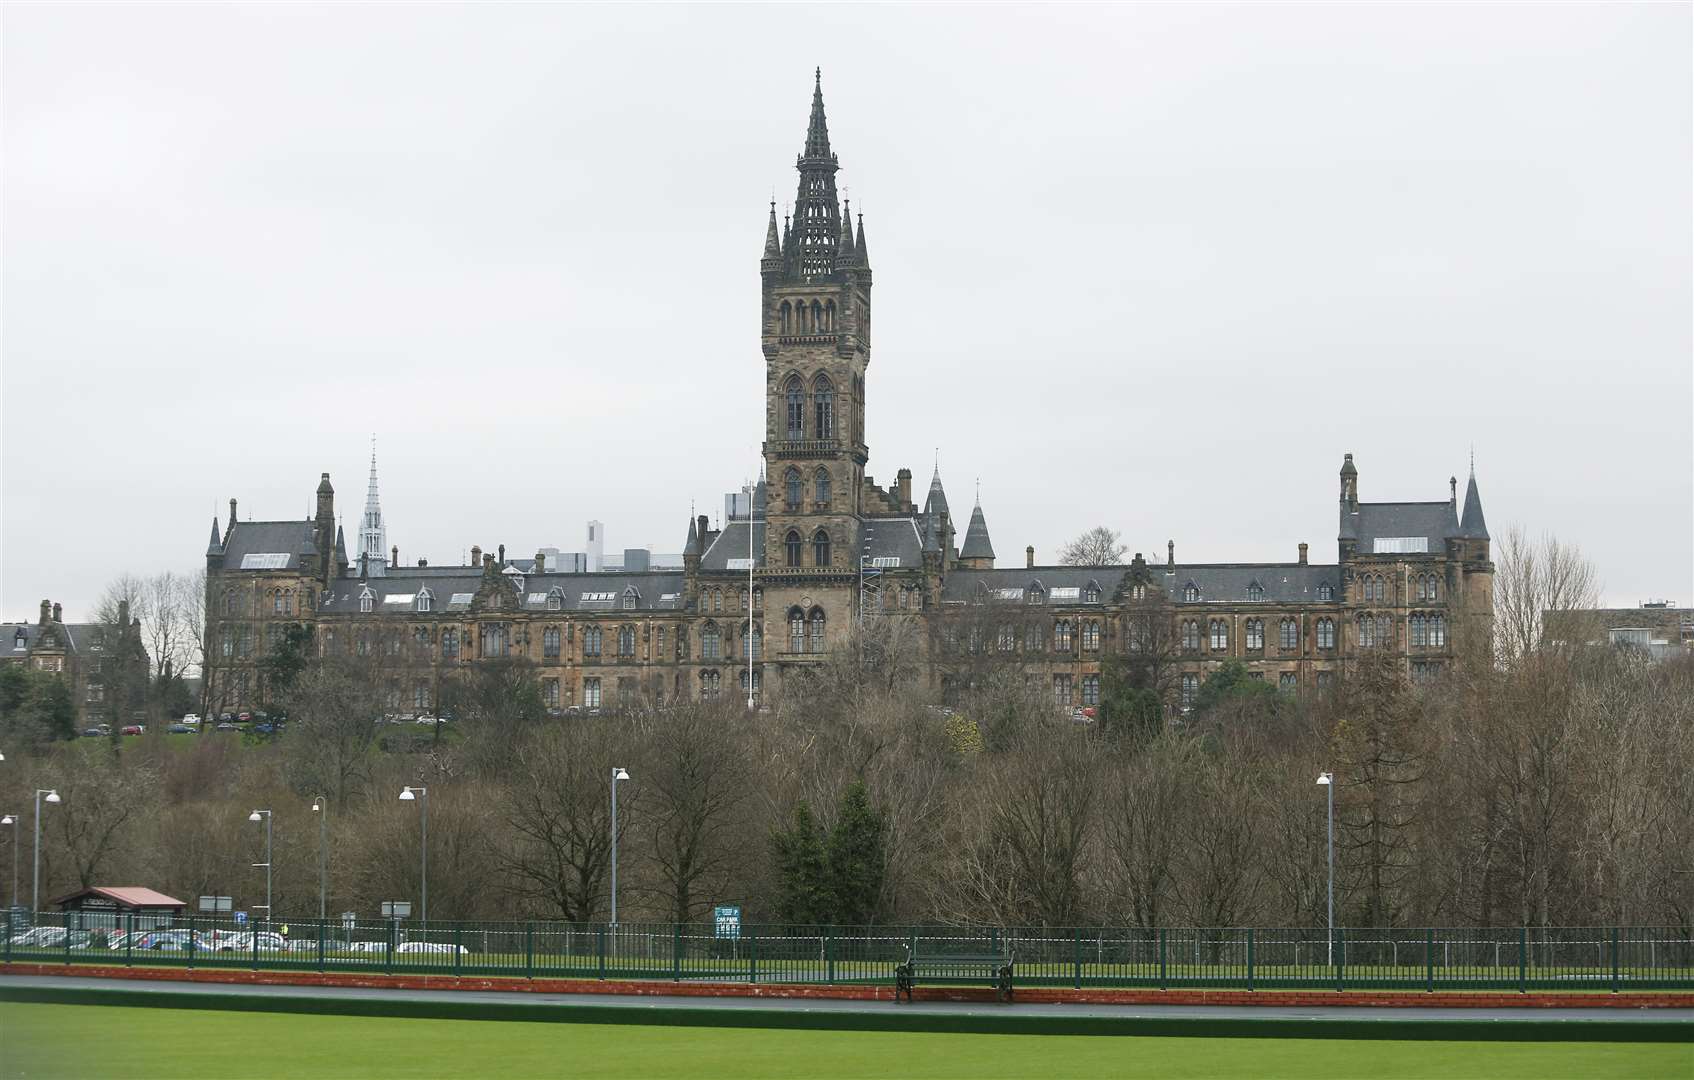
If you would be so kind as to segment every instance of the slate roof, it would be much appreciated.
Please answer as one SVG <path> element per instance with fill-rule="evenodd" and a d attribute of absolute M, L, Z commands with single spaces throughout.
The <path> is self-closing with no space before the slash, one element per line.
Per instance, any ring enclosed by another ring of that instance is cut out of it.
<path fill-rule="evenodd" d="M 974 507 L 959 554 L 959 558 L 983 558 L 992 559 L 994 555 L 982 509 L 979 503 Z"/>
<path fill-rule="evenodd" d="M 245 555 L 267 553 L 285 554 L 289 556 L 284 566 L 272 569 L 299 569 L 305 565 L 304 558 L 316 552 L 312 537 L 314 526 L 311 521 L 243 521 L 233 524 L 223 537 L 222 568 L 226 570 L 240 570 Z"/>
<path fill-rule="evenodd" d="M 942 592 L 942 603 L 968 603 L 979 599 L 979 590 L 986 588 L 994 596 L 1001 590 L 1020 590 L 1019 602 L 1027 601 L 1027 590 L 1037 582 L 1049 596 L 1047 603 L 1062 606 L 1081 603 L 1081 599 L 1054 601 L 1049 597 L 1053 588 L 1076 588 L 1082 591 L 1092 582 L 1101 589 L 1101 605 L 1108 603 L 1121 581 L 1129 572 L 1128 566 L 1091 567 L 1050 566 L 1030 568 L 1025 567 L 985 570 L 954 569 L 946 578 Z"/>
<path fill-rule="evenodd" d="M 1199 588 L 1199 603 L 1251 603 L 1251 588 L 1256 583 L 1263 592 L 1262 602 L 1269 604 L 1306 603 L 1328 603 L 1341 597 L 1341 572 L 1339 566 L 1290 563 L 1178 564 L 1173 572 L 1166 571 L 1165 586 L 1169 599 L 1178 604 L 1195 602 L 1183 600 L 1190 582 Z M 1319 589 L 1326 584 L 1333 590 L 1330 601 L 1320 600 Z"/>
<path fill-rule="evenodd" d="M 641 573 L 613 572 L 589 573 L 502 574 L 518 602 L 517 611 L 548 611 L 547 596 L 558 589 L 561 611 L 623 611 L 623 595 L 633 587 L 636 597 L 635 611 L 673 611 L 682 609 L 685 578 L 681 571 Z M 415 596 L 426 587 L 433 596 L 432 615 L 467 610 L 468 604 L 453 605 L 454 594 L 476 594 L 484 581 L 480 571 L 465 567 L 409 567 L 361 582 L 355 575 L 337 578 L 319 609 L 323 613 L 356 613 L 361 610 L 360 598 L 367 589 L 372 597 L 372 613 L 416 614 Z M 388 597 L 414 597 L 405 603 L 388 604 Z M 608 600 L 584 600 L 585 595 L 610 595 Z"/>
<path fill-rule="evenodd" d="M 923 540 L 918 530 L 917 522 L 911 516 L 902 516 L 874 517 L 865 519 L 863 553 L 872 559 L 898 558 L 900 568 L 922 568 Z"/>
<path fill-rule="evenodd" d="M 704 571 L 724 571 L 730 569 L 729 560 L 746 560 L 749 554 L 748 528 L 753 528 L 753 556 L 755 566 L 764 566 L 765 522 L 754 522 L 750 524 L 744 520 L 730 521 L 719 533 L 711 534 L 713 538 L 701 560 L 700 569 Z"/>
<path fill-rule="evenodd" d="M 13 624 L 0 624 L 0 659 L 26 656 L 42 645 L 43 627 L 36 623 L 17 623 Z M 91 650 L 96 643 L 103 628 L 101 624 L 53 624 L 52 629 L 63 632 L 66 652 L 77 653 Z"/>
<path fill-rule="evenodd" d="M 1478 539 L 1488 539 L 1489 537 L 1480 501 L 1480 497 L 1474 472 L 1468 482 L 1461 521 L 1458 535 L 1465 538 Z"/>
<path fill-rule="evenodd" d="M 1342 510 L 1342 538 L 1356 538 L 1359 542 L 1359 554 L 1372 554 L 1375 539 L 1382 538 L 1424 537 L 1432 554 L 1443 551 L 1445 539 L 1459 535 L 1459 523 L 1451 501 L 1428 502 L 1359 503 L 1356 514 Z"/>

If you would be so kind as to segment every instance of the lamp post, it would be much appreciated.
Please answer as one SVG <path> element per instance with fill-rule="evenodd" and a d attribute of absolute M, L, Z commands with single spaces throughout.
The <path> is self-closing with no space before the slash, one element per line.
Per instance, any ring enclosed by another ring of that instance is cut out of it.
<path fill-rule="evenodd" d="M 327 877 L 327 796 L 320 795 L 314 797 L 311 810 L 319 816 L 320 828 L 319 861 L 320 878 L 319 919 L 321 923 L 326 917 Z"/>
<path fill-rule="evenodd" d="M 1317 785 L 1325 787 L 1327 795 L 1327 852 L 1328 874 L 1327 904 L 1328 916 L 1328 965 L 1333 968 L 1334 960 L 1333 953 L 1335 932 L 1334 919 L 1334 802 L 1333 797 L 1334 785 L 1333 774 L 1325 770 L 1316 780 Z"/>
<path fill-rule="evenodd" d="M 266 871 L 266 921 L 268 926 L 274 916 L 272 905 L 272 811 L 268 809 L 255 809 L 249 816 L 249 822 L 258 822 L 262 819 L 265 824 L 266 856 L 265 862 L 261 864 L 252 864 L 256 867 L 262 865 Z"/>
<path fill-rule="evenodd" d="M 39 912 L 40 840 L 40 819 L 43 796 L 48 804 L 55 804 L 62 801 L 56 790 L 36 789 L 34 793 L 35 800 L 32 893 L 32 914 Z"/>
<path fill-rule="evenodd" d="M 618 921 L 617 914 L 617 850 L 618 836 L 617 813 L 617 787 L 619 782 L 629 780 L 630 776 L 626 769 L 615 766 L 612 770 L 611 787 L 611 925 L 615 927 Z"/>
<path fill-rule="evenodd" d="M 11 843 L 13 853 L 12 864 L 11 893 L 10 907 L 16 909 L 18 902 L 18 839 L 17 835 L 18 815 L 9 813 L 0 818 L 0 826 L 8 826 L 12 828 Z"/>
<path fill-rule="evenodd" d="M 427 924 L 427 788 L 406 786 L 398 797 L 402 801 L 418 801 L 420 805 L 421 825 L 420 850 L 420 921 Z"/>

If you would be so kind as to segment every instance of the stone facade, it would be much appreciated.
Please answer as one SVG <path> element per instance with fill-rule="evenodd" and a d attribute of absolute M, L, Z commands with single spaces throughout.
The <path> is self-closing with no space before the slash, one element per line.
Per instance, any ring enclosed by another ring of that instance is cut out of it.
<path fill-rule="evenodd" d="M 140 622 L 130 616 L 128 602 L 120 602 L 115 623 L 76 624 L 63 622 L 61 604 L 42 599 L 36 623 L 0 624 L 1 662 L 25 665 L 31 670 L 59 676 L 68 684 L 77 713 L 77 728 L 99 723 L 124 724 L 145 718 L 140 712 L 147 684 L 150 659 L 142 643 Z M 131 699 L 125 708 L 124 697 Z"/>
<path fill-rule="evenodd" d="M 866 416 L 871 349 L 872 275 L 864 220 L 836 198 L 837 157 L 830 147 L 820 82 L 814 91 L 792 217 L 770 208 L 760 266 L 766 475 L 740 511 L 714 530 L 704 516 L 689 521 L 682 571 L 561 573 L 545 560 L 474 548 L 471 566 L 401 566 L 397 551 L 349 564 L 327 473 L 321 478 L 313 520 L 240 522 L 232 499 L 227 531 L 214 520 L 208 554 L 208 709 L 220 711 L 264 702 L 259 659 L 291 625 L 313 625 L 319 650 L 381 657 L 390 667 L 390 705 L 398 711 L 427 713 L 451 672 L 492 657 L 523 657 L 538 664 L 548 705 L 556 709 L 609 707 L 639 694 L 686 700 L 750 694 L 815 665 L 848 642 L 858 622 L 907 615 L 927 628 L 917 636 L 930 690 L 954 691 L 986 662 L 1016 664 L 1065 708 L 1097 702 L 1103 656 L 1158 652 L 1169 676 L 1169 707 L 1178 710 L 1208 672 L 1229 658 L 1289 689 L 1319 689 L 1365 649 L 1390 649 L 1414 676 L 1432 675 L 1455 657 L 1460 639 L 1489 632 L 1492 565 L 1475 476 L 1470 477 L 1462 512 L 1454 479 L 1446 501 L 1364 504 L 1350 453 L 1341 469 L 1337 563 L 1310 565 L 1305 544 L 1291 563 L 1179 564 L 1172 544 L 1163 565 L 1044 567 L 996 568 L 985 513 L 975 505 L 961 545 L 938 468 L 921 507 L 914 501 L 909 468 L 884 489 L 867 473 Z M 361 534 L 382 535 L 374 463 Z"/>

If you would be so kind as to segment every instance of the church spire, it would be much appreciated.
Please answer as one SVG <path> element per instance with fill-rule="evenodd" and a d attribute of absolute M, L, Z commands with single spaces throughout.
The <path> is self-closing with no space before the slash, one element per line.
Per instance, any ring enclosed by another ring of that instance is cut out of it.
<path fill-rule="evenodd" d="M 360 559 L 369 559 L 372 575 L 381 576 L 387 567 L 388 551 L 386 532 L 379 501 L 375 441 L 373 434 L 370 471 L 367 500 L 361 522 L 359 545 Z"/>
<path fill-rule="evenodd" d="M 840 209 L 835 186 L 835 175 L 839 167 L 836 156 L 830 148 L 821 89 L 821 72 L 817 72 L 810 118 L 803 152 L 796 161 L 799 178 L 788 254 L 800 279 L 809 281 L 827 278 L 832 274 L 841 230 Z"/>
<path fill-rule="evenodd" d="M 805 157 L 829 159 L 833 158 L 830 148 L 824 105 L 821 89 L 821 66 L 815 69 L 815 85 L 805 146 Z"/>

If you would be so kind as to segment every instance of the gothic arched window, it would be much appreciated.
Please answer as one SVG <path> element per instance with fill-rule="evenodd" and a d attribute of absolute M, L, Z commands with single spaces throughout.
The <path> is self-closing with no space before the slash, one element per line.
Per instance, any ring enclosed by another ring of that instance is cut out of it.
<path fill-rule="evenodd" d="M 832 300 L 828 300 L 824 307 L 824 330 L 832 332 L 836 329 L 836 303 Z"/>
<path fill-rule="evenodd" d="M 821 654 L 824 650 L 825 616 L 821 608 L 814 608 L 811 613 L 810 620 L 810 633 L 808 651 Z"/>
<path fill-rule="evenodd" d="M 588 657 L 599 657 L 602 653 L 602 629 L 596 625 L 590 625 L 585 629 L 583 637 L 583 656 Z"/>
<path fill-rule="evenodd" d="M 832 491 L 832 484 L 830 475 L 826 468 L 820 467 L 816 472 L 814 478 L 814 497 L 817 502 L 827 505 L 831 501 Z"/>
<path fill-rule="evenodd" d="M 805 633 L 806 621 L 804 612 L 797 607 L 790 609 L 788 614 L 789 622 L 789 652 L 794 653 L 801 653 L 805 651 Z"/>
<path fill-rule="evenodd" d="M 617 641 L 617 654 L 621 657 L 632 657 L 635 652 L 635 632 L 633 627 L 627 625 L 619 627 Z"/>
<path fill-rule="evenodd" d="M 1280 632 L 1279 644 L 1282 649 L 1295 649 L 1298 645 L 1298 621 L 1293 618 L 1283 618 L 1280 623 L 1279 634 Z"/>
<path fill-rule="evenodd" d="M 814 553 L 814 565 L 820 567 L 828 567 L 831 562 L 830 540 L 826 530 L 820 529 L 814 535 L 812 542 Z"/>
<path fill-rule="evenodd" d="M 1218 619 L 1210 620 L 1209 633 L 1211 651 L 1216 652 L 1226 651 L 1229 646 L 1228 624 L 1224 620 Z"/>
<path fill-rule="evenodd" d="M 784 479 L 786 501 L 790 510 L 796 510 L 800 509 L 803 496 L 803 489 L 801 477 L 798 469 L 792 466 L 786 471 Z"/>
<path fill-rule="evenodd" d="M 1333 649 L 1335 645 L 1335 620 L 1326 617 L 1318 619 L 1317 626 L 1317 648 L 1325 650 Z"/>
<path fill-rule="evenodd" d="M 1084 651 L 1098 651 L 1100 647 L 1101 625 L 1097 620 L 1088 620 L 1082 623 L 1082 647 Z"/>
<path fill-rule="evenodd" d="M 1055 624 L 1054 639 L 1054 651 L 1065 652 L 1070 651 L 1072 638 L 1072 626 L 1069 620 L 1060 620 Z"/>
<path fill-rule="evenodd" d="M 1198 651 L 1200 644 L 1200 634 L 1199 625 L 1196 620 L 1185 620 L 1182 625 L 1182 647 L 1189 651 Z"/>
<path fill-rule="evenodd" d="M 791 320 L 792 310 L 789 301 L 784 301 L 781 306 L 780 311 L 780 334 L 787 335 L 791 333 Z"/>
<path fill-rule="evenodd" d="M 792 376 L 785 386 L 786 420 L 787 439 L 796 440 L 804 438 L 804 395 L 803 384 L 798 376 Z"/>
<path fill-rule="evenodd" d="M 1246 624 L 1246 647 L 1250 650 L 1262 650 L 1264 645 L 1263 634 L 1263 621 L 1259 619 L 1249 619 Z"/>
<path fill-rule="evenodd" d="M 834 394 L 832 382 L 824 375 L 819 374 L 813 383 L 813 394 L 815 410 L 815 438 L 824 439 L 834 438 Z"/>
<path fill-rule="evenodd" d="M 790 530 L 785 538 L 786 556 L 786 562 L 789 567 L 801 567 L 802 561 L 803 543 L 799 533 L 794 530 Z"/>
<path fill-rule="evenodd" d="M 703 660 L 715 661 L 721 658 L 721 632 L 714 623 L 709 623 L 702 629 L 701 636 L 702 647 L 701 656 Z"/>

